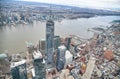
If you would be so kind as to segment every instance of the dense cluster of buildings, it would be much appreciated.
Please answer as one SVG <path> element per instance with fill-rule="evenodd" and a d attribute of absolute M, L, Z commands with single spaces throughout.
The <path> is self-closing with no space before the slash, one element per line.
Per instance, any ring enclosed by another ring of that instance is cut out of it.
<path fill-rule="evenodd" d="M 1 6 L 0 9 L 0 26 L 7 25 L 23 24 L 26 24 L 33 23 L 33 21 L 44 21 L 49 17 L 47 16 L 49 12 L 48 9 L 51 7 L 48 5 L 43 4 L 39 4 L 37 5 L 36 3 L 24 2 L 20 1 L 4 2 L 0 1 Z M 57 15 L 53 17 L 55 19 L 53 20 L 57 20 L 61 21 L 62 17 L 63 18 L 65 17 L 61 15 Z M 44 11 L 43 9 L 44 7 Z"/>
<path fill-rule="evenodd" d="M 24 24 L 33 23 L 33 21 L 44 21 L 49 17 L 47 16 L 49 13 L 49 9 L 52 9 L 54 16 L 54 20 L 60 21 L 65 18 L 68 19 L 87 18 L 93 17 L 97 15 L 99 15 L 97 16 L 102 15 L 118 15 L 116 16 L 120 15 L 120 12 L 118 11 L 101 10 L 93 9 L 83 8 L 70 6 L 60 5 L 40 3 L 33 2 L 17 1 L 6 1 L 2 0 L 1 2 L 0 0 L 0 26 L 7 25 Z"/>
<path fill-rule="evenodd" d="M 59 36 L 55 36 L 54 33 L 54 21 L 50 18 L 49 18 L 46 23 L 46 39 L 41 39 L 38 44 L 39 45 L 34 45 L 31 43 L 26 42 L 28 51 L 27 50 L 27 54 L 24 59 L 20 54 L 17 54 L 10 56 L 6 53 L 2 54 L 0 54 L 0 79 L 119 79 L 120 77 L 120 52 L 119 44 L 120 34 L 119 30 L 120 30 L 119 26 L 120 24 L 116 23 L 111 26 L 110 27 L 105 29 L 101 28 L 93 28 L 88 30 L 95 33 L 94 34 L 93 38 L 89 39 L 84 39 L 79 37 L 75 35 L 71 35 L 68 37 L 64 39 Z"/>
<path fill-rule="evenodd" d="M 21 56 L 21 54 L 17 54 L 9 56 L 8 53 L 6 53 L 0 54 L 0 79 L 120 79 L 120 23 L 116 23 L 109 27 L 105 29 L 101 28 L 93 28 L 88 30 L 95 33 L 94 34 L 93 38 L 89 39 L 84 39 L 79 37 L 75 35 L 71 35 L 67 37 L 64 39 L 59 36 L 56 36 L 54 33 L 55 28 L 54 27 L 54 22 L 51 15 L 50 17 L 49 15 L 49 19 L 47 19 L 46 26 L 46 39 L 41 39 L 37 45 L 32 45 L 34 44 L 26 42 L 27 44 L 27 49 L 26 56 Z M 9 17 L 8 22 L 12 22 L 13 18 Z M 24 20 L 26 19 L 23 16 Z M 14 19 L 16 18 L 15 16 Z"/>

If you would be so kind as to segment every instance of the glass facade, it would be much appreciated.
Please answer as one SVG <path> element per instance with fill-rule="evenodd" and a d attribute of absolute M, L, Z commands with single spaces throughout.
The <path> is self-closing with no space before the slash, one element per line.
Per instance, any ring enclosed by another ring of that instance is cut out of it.
<path fill-rule="evenodd" d="M 47 60 L 47 64 L 49 64 L 53 66 L 54 64 L 54 22 L 52 20 L 48 20 L 46 24 L 46 48 Z"/>
<path fill-rule="evenodd" d="M 15 79 L 27 79 L 27 72 L 26 67 L 26 63 L 21 65 L 20 65 L 13 68 L 12 68 L 11 72 L 12 74 L 12 78 Z"/>
<path fill-rule="evenodd" d="M 60 36 L 54 36 L 54 49 L 56 50 L 60 45 Z"/>
<path fill-rule="evenodd" d="M 34 61 L 35 73 L 36 77 L 35 75 L 35 79 L 45 79 L 45 64 L 41 62 L 43 62 L 43 59 L 35 59 Z"/>
<path fill-rule="evenodd" d="M 58 49 L 57 54 L 57 58 L 56 67 L 58 71 L 62 70 L 64 68 L 65 62 L 65 56 L 66 48 L 63 44 L 62 46 L 59 46 Z"/>

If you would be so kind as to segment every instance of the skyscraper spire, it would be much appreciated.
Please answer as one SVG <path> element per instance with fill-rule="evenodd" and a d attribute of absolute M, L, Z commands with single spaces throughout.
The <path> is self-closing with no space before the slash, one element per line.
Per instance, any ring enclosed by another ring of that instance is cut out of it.
<path fill-rule="evenodd" d="M 52 19 L 52 13 L 50 8 L 50 10 L 49 17 L 46 23 L 46 48 L 47 62 L 46 60 L 47 64 L 48 69 L 49 68 L 54 66 L 54 23 Z"/>
<path fill-rule="evenodd" d="M 50 7 L 48 15 L 48 20 L 52 20 L 52 15 L 53 17 L 52 12 L 52 6 L 50 4 Z"/>

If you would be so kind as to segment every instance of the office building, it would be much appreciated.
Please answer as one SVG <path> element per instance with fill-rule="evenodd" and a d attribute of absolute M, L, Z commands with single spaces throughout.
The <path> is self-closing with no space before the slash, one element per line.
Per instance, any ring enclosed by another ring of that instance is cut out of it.
<path fill-rule="evenodd" d="M 65 45 L 68 51 L 70 49 L 71 37 L 67 37 L 66 39 L 65 37 Z"/>
<path fill-rule="evenodd" d="M 51 20 L 47 20 L 46 27 L 46 50 L 47 62 L 47 66 L 45 67 L 53 67 L 54 65 L 54 22 Z"/>
<path fill-rule="evenodd" d="M 60 36 L 54 36 L 54 49 L 56 50 L 60 45 Z"/>
<path fill-rule="evenodd" d="M 58 47 L 57 58 L 56 62 L 57 60 L 56 64 L 56 67 L 58 71 L 62 70 L 64 68 L 65 62 L 65 56 L 66 48 L 63 44 L 62 46 L 60 46 Z"/>
<path fill-rule="evenodd" d="M 45 39 L 41 39 L 39 42 L 39 52 L 40 50 L 42 54 L 45 54 L 45 49 L 46 45 L 45 47 L 46 40 Z"/>
<path fill-rule="evenodd" d="M 65 65 L 69 65 L 68 64 L 72 63 L 73 57 L 73 56 L 70 51 L 67 50 L 65 53 Z"/>
<path fill-rule="evenodd" d="M 12 62 L 11 67 L 12 78 L 15 79 L 27 79 L 27 75 L 26 64 L 26 60 L 22 60 L 17 62 Z"/>
<path fill-rule="evenodd" d="M 43 63 L 43 59 L 42 55 L 40 51 L 35 51 L 33 52 L 33 56 L 34 62 L 33 63 L 35 70 L 35 79 L 45 79 L 45 64 Z"/>

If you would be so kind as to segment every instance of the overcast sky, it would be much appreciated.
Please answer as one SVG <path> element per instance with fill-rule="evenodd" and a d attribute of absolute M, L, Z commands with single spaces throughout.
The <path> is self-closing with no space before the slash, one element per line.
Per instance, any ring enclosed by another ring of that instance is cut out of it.
<path fill-rule="evenodd" d="M 115 8 L 120 9 L 120 0 L 22 0 L 25 1 L 33 1 L 38 2 L 51 3 L 56 4 L 69 5 L 81 7 L 85 7 L 94 8 L 100 8 L 104 9 Z"/>

